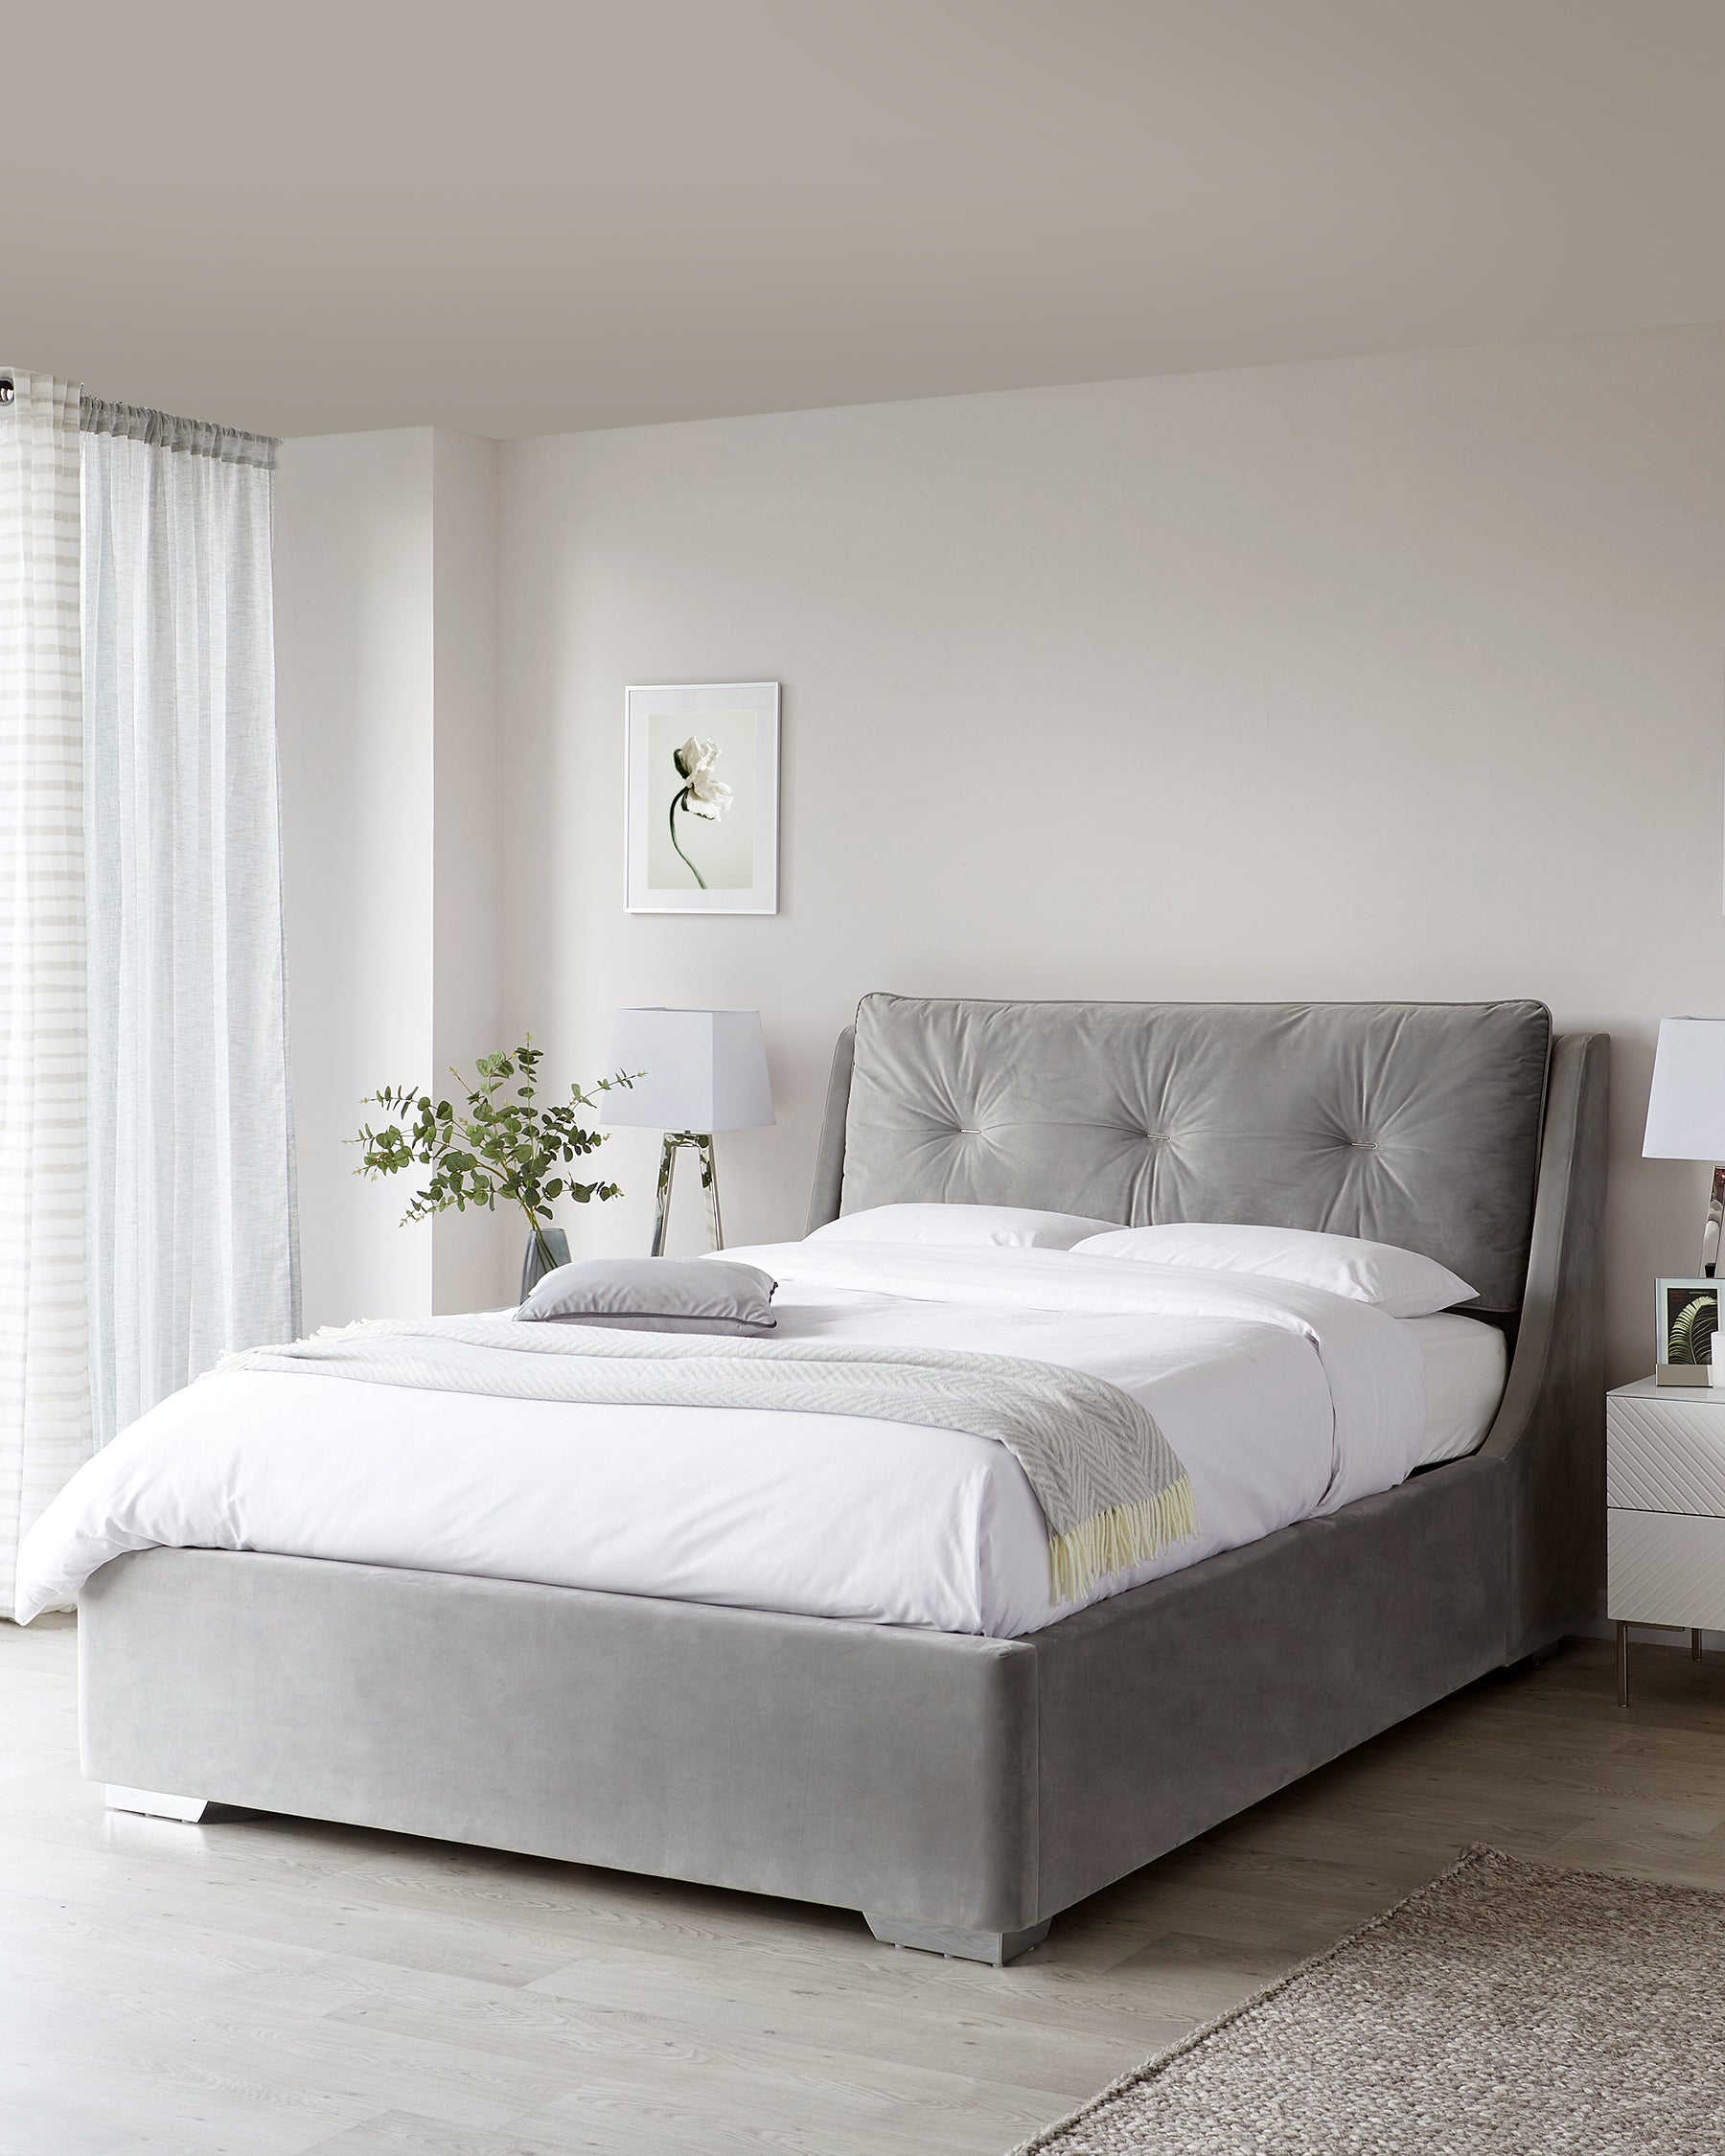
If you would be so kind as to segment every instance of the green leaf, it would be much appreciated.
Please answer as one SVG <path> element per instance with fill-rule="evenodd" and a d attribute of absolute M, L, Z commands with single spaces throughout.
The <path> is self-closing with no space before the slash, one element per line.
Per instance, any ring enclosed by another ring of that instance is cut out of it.
<path fill-rule="evenodd" d="M 1667 1360 L 1671 1363 L 1698 1364 L 1711 1362 L 1713 1338 L 1717 1328 L 1718 1302 L 1716 1294 L 1697 1295 L 1689 1301 L 1670 1323 Z"/>

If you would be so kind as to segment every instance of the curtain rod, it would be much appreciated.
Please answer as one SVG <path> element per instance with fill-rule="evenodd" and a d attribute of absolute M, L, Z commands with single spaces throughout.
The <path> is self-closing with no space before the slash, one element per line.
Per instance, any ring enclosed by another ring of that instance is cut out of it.
<path fill-rule="evenodd" d="M 278 440 L 217 423 L 194 420 L 159 410 L 93 397 L 86 390 L 81 395 L 79 417 L 80 433 L 111 436 L 165 448 L 268 470 L 275 468 Z"/>
<path fill-rule="evenodd" d="M 273 470 L 279 440 L 214 423 L 195 421 L 145 407 L 94 398 L 80 386 L 80 431 L 112 434 Z M 15 402 L 15 384 L 12 373 L 0 369 L 0 407 Z"/>

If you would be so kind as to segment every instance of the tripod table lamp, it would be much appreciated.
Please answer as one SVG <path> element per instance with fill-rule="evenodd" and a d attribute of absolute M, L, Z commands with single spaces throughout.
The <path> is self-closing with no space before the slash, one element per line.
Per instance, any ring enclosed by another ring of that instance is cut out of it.
<path fill-rule="evenodd" d="M 1643 1153 L 1645 1158 L 1688 1159 L 1714 1164 L 1702 1250 L 1703 1275 L 1715 1276 L 1722 1221 L 1725 1217 L 1725 1019 L 1677 1018 L 1661 1020 Z"/>
<path fill-rule="evenodd" d="M 608 1125 L 657 1128 L 664 1132 L 651 1254 L 664 1253 L 675 1166 L 680 1149 L 694 1149 L 705 1196 L 710 1248 L 724 1247 L 714 1145 L 714 1133 L 772 1125 L 775 1120 L 758 1010 L 701 1010 L 636 1008 L 617 1011 L 610 1068 L 642 1073 L 632 1089 L 608 1095 Z"/>

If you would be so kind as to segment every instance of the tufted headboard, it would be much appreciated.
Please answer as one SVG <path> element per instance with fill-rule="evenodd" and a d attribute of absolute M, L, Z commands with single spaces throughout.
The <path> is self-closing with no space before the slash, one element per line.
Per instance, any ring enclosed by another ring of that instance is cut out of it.
<path fill-rule="evenodd" d="M 1448 1266 L 1478 1288 L 1481 1310 L 1506 1314 L 1520 1307 L 1526 1277 L 1552 1021 L 1541 1003 L 1179 1004 L 939 1001 L 881 994 L 865 997 L 836 1058 L 810 1223 L 890 1202 L 938 1201 L 1024 1204 L 1138 1224 L 1192 1219 L 1294 1227 L 1357 1235 L 1416 1250 Z"/>

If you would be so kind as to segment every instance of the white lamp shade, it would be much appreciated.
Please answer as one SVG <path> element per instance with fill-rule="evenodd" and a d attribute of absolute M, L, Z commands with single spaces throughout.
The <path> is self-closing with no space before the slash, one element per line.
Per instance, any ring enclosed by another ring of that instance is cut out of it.
<path fill-rule="evenodd" d="M 707 1133 L 769 1126 L 775 1122 L 759 1012 L 753 1011 L 634 1008 L 616 1013 L 610 1069 L 643 1073 L 632 1089 L 607 1094 L 603 1121 L 610 1126 L 637 1126 L 675 1132 Z"/>
<path fill-rule="evenodd" d="M 1661 1021 L 1643 1157 L 1725 1162 L 1725 1020 L 1683 1018 Z"/>

